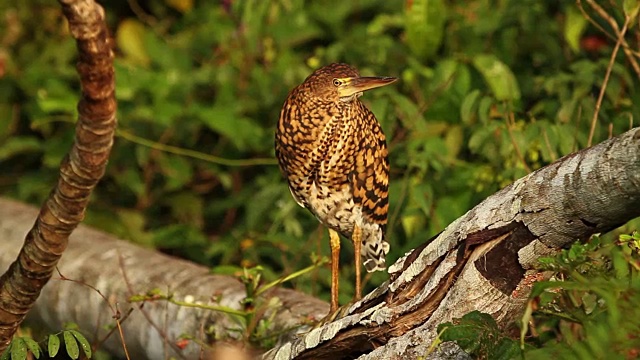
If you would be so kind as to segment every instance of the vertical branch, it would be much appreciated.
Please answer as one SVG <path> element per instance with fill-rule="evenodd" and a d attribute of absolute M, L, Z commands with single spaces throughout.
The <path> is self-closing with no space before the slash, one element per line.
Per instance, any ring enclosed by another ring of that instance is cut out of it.
<path fill-rule="evenodd" d="M 600 91 L 595 107 L 594 113 L 591 124 L 587 145 L 587 147 L 591 147 L 599 113 L 609 79 L 618 51 L 623 40 L 631 20 L 629 16 L 625 16 L 625 21 L 623 27 L 618 36 L 616 44 L 612 52 L 611 56 L 603 82 Z"/>
<path fill-rule="evenodd" d="M 76 128 L 74 143 L 70 151 L 61 162 L 60 176 L 57 184 L 43 205 L 33 227 L 27 235 L 23 246 L 17 258 L 0 278 L 0 353 L 7 348 L 14 333 L 38 297 L 43 286 L 47 283 L 68 243 L 69 236 L 83 218 L 92 190 L 104 173 L 112 145 L 116 122 L 115 114 L 116 108 L 113 57 L 102 8 L 92 0 L 60 0 L 65 15 L 68 20 L 71 34 L 76 39 L 79 56 L 77 68 L 81 81 L 82 92 L 78 107 L 79 117 Z"/>

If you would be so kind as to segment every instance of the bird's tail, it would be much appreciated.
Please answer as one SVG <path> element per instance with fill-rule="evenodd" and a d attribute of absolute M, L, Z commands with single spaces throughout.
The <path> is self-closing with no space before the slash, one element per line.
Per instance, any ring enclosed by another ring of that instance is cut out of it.
<path fill-rule="evenodd" d="M 361 253 L 363 264 L 367 272 L 382 271 L 386 269 L 386 261 L 385 259 L 390 247 L 389 243 L 385 241 L 383 236 L 371 236 L 363 242 Z"/>

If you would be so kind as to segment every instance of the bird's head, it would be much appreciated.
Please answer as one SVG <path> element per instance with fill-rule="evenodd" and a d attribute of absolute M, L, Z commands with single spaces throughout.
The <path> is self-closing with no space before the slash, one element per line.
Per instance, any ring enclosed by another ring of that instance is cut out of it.
<path fill-rule="evenodd" d="M 306 79 L 302 85 L 304 88 L 308 89 L 311 96 L 324 101 L 349 103 L 361 96 L 364 91 L 384 86 L 394 82 L 398 79 L 394 77 L 361 77 L 356 69 L 347 64 L 341 63 L 334 63 L 323 67 L 315 71 Z"/>

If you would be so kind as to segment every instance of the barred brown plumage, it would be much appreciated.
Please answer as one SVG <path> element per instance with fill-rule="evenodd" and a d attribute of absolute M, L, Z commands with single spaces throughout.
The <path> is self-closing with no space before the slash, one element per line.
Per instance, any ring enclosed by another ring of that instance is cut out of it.
<path fill-rule="evenodd" d="M 388 154 L 385 136 L 374 114 L 358 100 L 364 91 L 390 84 L 398 79 L 391 77 L 360 77 L 356 69 L 346 64 L 335 63 L 316 70 L 300 85 L 290 92 L 283 106 L 276 131 L 275 148 L 280 167 L 288 182 L 291 193 L 298 204 L 310 210 L 330 231 L 332 258 L 331 312 L 337 309 L 339 233 L 353 241 L 355 249 L 356 277 L 356 299 L 360 298 L 361 291 L 360 274 L 361 257 L 368 272 L 385 269 L 385 257 L 389 250 L 389 244 L 385 241 L 388 207 L 388 187 L 389 169 Z"/>

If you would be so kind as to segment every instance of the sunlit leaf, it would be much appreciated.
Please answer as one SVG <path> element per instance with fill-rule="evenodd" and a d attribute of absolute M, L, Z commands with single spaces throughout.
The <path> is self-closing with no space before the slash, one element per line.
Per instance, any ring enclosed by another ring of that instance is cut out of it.
<path fill-rule="evenodd" d="M 512 71 L 494 55 L 490 54 L 479 54 L 472 60 L 477 70 L 481 73 L 497 100 L 518 100 L 520 97 L 520 90 L 516 79 Z"/>
<path fill-rule="evenodd" d="M 91 358 L 92 356 L 92 352 L 90 343 L 88 341 L 83 334 L 75 330 L 69 330 L 69 331 L 77 340 L 80 344 L 84 353 L 87 358 Z"/>
<path fill-rule="evenodd" d="M 623 4 L 623 8 L 625 13 L 630 19 L 630 23 L 634 24 L 636 21 L 637 16 L 640 9 L 640 0 L 624 0 Z"/>
<path fill-rule="evenodd" d="M 445 142 L 447 149 L 447 156 L 452 160 L 458 157 L 458 155 L 462 149 L 462 146 L 464 142 L 464 135 L 462 127 L 458 125 L 449 128 L 446 134 L 445 138 Z"/>
<path fill-rule="evenodd" d="M 118 47 L 130 61 L 143 66 L 146 66 L 151 62 L 146 50 L 144 38 L 147 30 L 141 22 L 132 18 L 126 18 L 119 25 L 116 34 L 116 40 Z"/>
<path fill-rule="evenodd" d="M 479 101 L 478 100 L 481 94 L 479 90 L 473 90 L 467 94 L 467 95 L 464 99 L 460 108 L 460 117 L 464 123 L 471 123 L 477 116 L 477 110 Z"/>
<path fill-rule="evenodd" d="M 36 138 L 28 136 L 18 136 L 10 138 L 3 142 L 0 146 L 0 161 L 7 159 L 21 153 L 37 151 L 41 148 L 41 144 Z"/>
<path fill-rule="evenodd" d="M 50 357 L 55 357 L 57 354 L 59 350 L 60 346 L 60 340 L 57 334 L 52 334 L 48 336 L 48 342 L 47 351 Z"/>
<path fill-rule="evenodd" d="M 65 345 L 66 351 L 70 358 L 74 360 L 79 358 L 80 352 L 77 341 L 73 335 L 70 331 L 65 330 L 64 332 L 63 330 L 63 337 Z"/>
<path fill-rule="evenodd" d="M 27 337 L 24 337 L 23 339 L 29 350 L 37 359 L 39 359 L 41 351 L 41 349 L 38 343 L 32 339 Z"/>
<path fill-rule="evenodd" d="M 588 21 L 582 14 L 575 6 L 568 6 L 566 12 L 566 16 L 564 26 L 564 33 L 565 39 L 570 47 L 574 53 L 578 53 L 580 50 L 580 41 L 588 23 Z"/>
<path fill-rule="evenodd" d="M 408 46 L 415 55 L 423 59 L 433 56 L 440 46 L 443 39 L 444 25 L 446 18 L 446 10 L 443 0 L 414 0 L 407 3 L 405 28 Z"/>
<path fill-rule="evenodd" d="M 25 342 L 22 337 L 18 337 L 13 339 L 11 343 L 11 359 L 14 360 L 25 360 L 27 357 L 27 346 Z"/>

